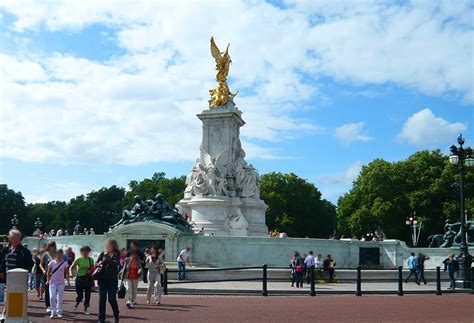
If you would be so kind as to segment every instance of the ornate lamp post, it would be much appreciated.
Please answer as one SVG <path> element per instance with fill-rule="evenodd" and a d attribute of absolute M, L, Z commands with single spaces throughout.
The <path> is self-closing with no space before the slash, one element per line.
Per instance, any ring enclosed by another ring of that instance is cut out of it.
<path fill-rule="evenodd" d="M 12 229 L 18 229 L 19 224 L 19 220 L 17 215 L 15 214 L 11 220 L 10 222 L 11 222 Z"/>
<path fill-rule="evenodd" d="M 422 223 L 418 221 L 416 214 L 414 211 L 412 216 L 407 217 L 406 221 L 406 225 L 410 227 L 411 231 L 413 246 L 416 247 L 418 243 L 422 225 Z"/>
<path fill-rule="evenodd" d="M 460 249 L 460 255 L 458 256 L 458 260 L 460 268 L 458 279 L 463 288 L 471 288 L 471 272 L 472 256 L 468 253 L 468 248 L 466 232 L 466 219 L 464 203 L 464 191 L 465 167 L 474 167 L 474 160 L 471 148 L 464 148 L 464 138 L 460 134 L 457 140 L 459 147 L 454 145 L 449 148 L 452 154 L 449 158 L 449 162 L 453 165 L 458 165 L 460 173 L 460 220 L 461 224 L 460 229 L 461 240 Z"/>

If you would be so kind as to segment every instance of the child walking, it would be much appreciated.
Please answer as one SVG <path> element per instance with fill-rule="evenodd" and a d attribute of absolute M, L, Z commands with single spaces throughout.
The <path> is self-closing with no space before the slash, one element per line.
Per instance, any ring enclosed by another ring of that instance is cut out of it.
<path fill-rule="evenodd" d="M 55 259 L 49 262 L 48 266 L 47 277 L 47 283 L 49 290 L 50 301 L 51 309 L 51 319 L 60 318 L 63 316 L 62 306 L 65 284 L 65 276 L 69 286 L 69 276 L 67 271 L 68 265 L 67 261 L 64 258 L 64 253 L 62 249 L 58 249 Z"/>
<path fill-rule="evenodd" d="M 137 250 L 132 250 L 130 256 L 125 259 L 124 265 L 121 276 L 121 280 L 125 280 L 125 285 L 127 293 L 127 304 L 126 304 L 129 309 L 133 308 L 136 304 L 138 285 L 142 272 L 142 263 L 139 258 L 139 254 Z"/>
<path fill-rule="evenodd" d="M 160 303 L 162 291 L 161 280 L 161 275 L 163 272 L 164 266 L 164 262 L 161 256 L 160 252 L 157 247 L 153 247 L 150 249 L 150 253 L 147 257 L 145 262 L 148 269 L 148 279 L 147 300 L 147 304 L 150 304 L 151 297 L 154 290 L 154 297 L 157 305 L 161 304 Z"/>

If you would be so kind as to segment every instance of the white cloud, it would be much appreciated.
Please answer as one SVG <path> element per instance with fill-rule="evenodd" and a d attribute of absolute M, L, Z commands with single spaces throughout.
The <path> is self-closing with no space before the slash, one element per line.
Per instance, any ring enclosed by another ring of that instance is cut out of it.
<path fill-rule="evenodd" d="M 348 191 L 352 184 L 354 180 L 356 180 L 362 168 L 366 164 L 361 161 L 355 161 L 346 168 L 346 169 L 339 173 L 332 174 L 321 179 L 321 183 L 318 188 L 320 189 L 324 198 L 336 203 L 338 198 L 343 194 Z"/>
<path fill-rule="evenodd" d="M 363 133 L 363 129 L 365 125 L 364 122 L 359 122 L 357 123 L 353 123 L 345 124 L 335 129 L 334 137 L 343 143 L 343 144 L 348 145 L 354 142 L 358 141 L 362 141 L 364 142 L 373 140 L 374 138 L 367 135 Z"/>
<path fill-rule="evenodd" d="M 401 131 L 398 136 L 399 139 L 404 140 L 412 144 L 422 147 L 432 147 L 441 144 L 450 142 L 457 137 L 459 133 L 467 129 L 467 124 L 456 122 L 451 123 L 440 117 L 436 117 L 430 109 L 426 108 L 415 113 L 407 119 L 403 126 Z"/>
<path fill-rule="evenodd" d="M 328 176 L 324 178 L 323 178 L 322 182 L 327 185 L 344 184 L 352 184 L 352 182 L 356 179 L 360 172 L 364 163 L 361 161 L 357 161 L 353 163 L 352 163 L 345 171 L 339 174 L 336 174 Z"/>
<path fill-rule="evenodd" d="M 4 28 L 21 33 L 23 38 L 34 37 L 43 30 L 83 32 L 84 27 L 94 24 L 104 24 L 112 28 L 111 35 L 104 35 L 123 49 L 124 53 L 101 62 L 67 54 L 25 50 L 0 56 L 2 86 L 0 114 L 0 156 L 28 161 L 85 162 L 136 164 L 163 160 L 194 159 L 200 136 L 200 124 L 194 115 L 207 107 L 208 89 L 214 86 L 213 73 L 214 68 L 209 52 L 208 38 L 213 34 L 221 47 L 229 41 L 233 63 L 230 74 L 230 88 L 241 91 L 236 100 L 248 124 L 242 128 L 242 134 L 247 143 L 257 139 L 269 141 L 288 140 L 305 134 L 323 132 L 322 127 L 294 116 L 311 100 L 320 96 L 317 80 L 323 75 L 358 84 L 377 84 L 394 83 L 429 94 L 440 95 L 453 92 L 471 103 L 474 96 L 472 73 L 468 67 L 472 61 L 472 37 L 469 2 L 433 5 L 427 2 L 393 6 L 374 2 L 297 2 L 284 10 L 262 1 L 199 1 L 181 2 L 159 1 L 128 2 L 104 1 L 7 1 L 0 2 L 4 10 L 15 17 L 13 23 Z M 278 152 L 271 153 L 260 141 L 249 149 L 251 157 L 279 158 Z M 371 140 L 368 136 L 357 130 L 355 123 L 356 140 Z"/>

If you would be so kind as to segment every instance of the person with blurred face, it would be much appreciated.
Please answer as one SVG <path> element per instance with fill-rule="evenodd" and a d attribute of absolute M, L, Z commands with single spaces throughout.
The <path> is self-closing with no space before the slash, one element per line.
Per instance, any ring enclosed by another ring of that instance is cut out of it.
<path fill-rule="evenodd" d="M 49 289 L 51 313 L 50 319 L 60 318 L 63 316 L 63 312 L 62 308 L 65 285 L 65 279 L 66 277 L 69 285 L 68 265 L 67 261 L 64 257 L 64 253 L 62 249 L 59 249 L 56 253 L 56 258 L 49 262 L 48 266 L 47 275 L 47 281 L 46 283 Z"/>
<path fill-rule="evenodd" d="M 151 301 L 151 297 L 154 290 L 154 297 L 157 305 L 161 304 L 160 303 L 162 291 L 161 279 L 161 275 L 164 266 L 164 262 L 157 247 L 152 247 L 149 254 L 146 259 L 146 265 L 148 268 L 148 278 L 147 301 L 148 305 Z"/>
<path fill-rule="evenodd" d="M 103 275 L 98 279 L 99 295 L 99 309 L 98 322 L 101 323 L 105 322 L 106 316 L 106 305 L 107 299 L 113 311 L 114 319 L 115 323 L 119 323 L 119 310 L 117 300 L 118 277 L 120 266 L 120 252 L 117 241 L 113 239 L 106 240 L 104 251 L 99 254 L 96 264 L 96 266 L 102 266 Z"/>
<path fill-rule="evenodd" d="M 76 303 L 74 307 L 76 311 L 80 304 L 84 299 L 84 312 L 87 316 L 89 313 L 88 309 L 90 305 L 91 290 L 93 286 L 93 280 L 91 274 L 91 269 L 94 268 L 94 260 L 89 256 L 91 249 L 87 246 L 83 246 L 80 250 L 80 257 L 76 258 L 72 264 L 70 268 L 70 275 L 73 276 L 74 269 L 77 269 L 76 274 L 75 286 L 77 295 L 76 299 Z"/>
<path fill-rule="evenodd" d="M 52 241 L 48 243 L 46 250 L 41 258 L 40 267 L 43 273 L 44 277 L 44 281 L 46 282 L 48 278 L 47 275 L 48 267 L 50 262 L 55 259 L 57 250 L 56 243 Z M 50 304 L 50 300 L 49 289 L 47 286 L 45 289 L 45 301 L 46 311 L 47 313 L 51 312 Z"/>

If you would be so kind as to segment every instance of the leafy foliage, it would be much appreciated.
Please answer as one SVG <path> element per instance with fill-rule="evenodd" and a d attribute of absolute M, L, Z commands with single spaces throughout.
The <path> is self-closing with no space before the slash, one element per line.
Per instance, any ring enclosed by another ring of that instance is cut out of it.
<path fill-rule="evenodd" d="M 423 223 L 421 243 L 425 243 L 428 236 L 440 232 L 446 219 L 453 221 L 458 221 L 460 216 L 459 203 L 459 173 L 458 168 L 449 164 L 447 156 L 443 155 L 439 150 L 433 151 L 421 151 L 414 154 L 405 160 L 392 163 L 379 159 L 373 161 L 363 168 L 350 191 L 338 200 L 337 225 L 340 231 L 348 235 L 355 235 L 359 237 L 368 232 L 373 232 L 379 225 L 383 228 L 387 237 L 401 240 L 410 241 L 410 233 L 405 223 L 406 217 L 416 211 L 419 220 Z M 466 209 L 471 215 L 474 210 L 474 173 L 466 169 L 465 189 Z"/>
<path fill-rule="evenodd" d="M 303 237 L 307 236 L 315 238 L 325 238 L 331 233 L 334 227 L 336 215 L 335 207 L 330 202 L 321 199 L 321 193 L 314 185 L 292 173 L 288 174 L 276 173 L 270 173 L 262 176 L 261 191 L 261 197 L 269 206 L 266 213 L 266 223 L 269 228 L 277 229 L 288 233 L 291 237 Z"/>

